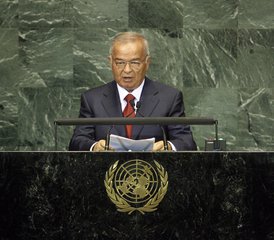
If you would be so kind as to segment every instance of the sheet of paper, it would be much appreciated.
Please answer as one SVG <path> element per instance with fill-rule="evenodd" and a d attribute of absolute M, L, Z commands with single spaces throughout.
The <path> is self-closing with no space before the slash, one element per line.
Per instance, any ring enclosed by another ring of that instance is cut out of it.
<path fill-rule="evenodd" d="M 153 147 L 153 145 L 155 142 L 155 138 L 143 139 L 139 140 L 135 140 L 123 137 L 117 135 L 111 134 L 110 137 L 110 147 L 116 150 L 117 151 L 152 151 Z"/>

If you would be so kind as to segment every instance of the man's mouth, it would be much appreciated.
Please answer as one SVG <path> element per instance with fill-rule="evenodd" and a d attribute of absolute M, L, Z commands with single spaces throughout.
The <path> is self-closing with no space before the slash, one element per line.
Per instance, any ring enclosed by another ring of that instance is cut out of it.
<path fill-rule="evenodd" d="M 132 81 L 133 77 L 123 77 L 123 80 L 127 82 Z"/>

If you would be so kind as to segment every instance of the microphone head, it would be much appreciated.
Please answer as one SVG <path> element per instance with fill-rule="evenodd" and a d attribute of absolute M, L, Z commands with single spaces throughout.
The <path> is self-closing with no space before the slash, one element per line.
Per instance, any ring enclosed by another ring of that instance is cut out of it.
<path fill-rule="evenodd" d="M 141 106 L 141 101 L 138 101 L 136 105 L 136 109 L 139 109 Z"/>
<path fill-rule="evenodd" d="M 145 117 L 140 111 L 140 109 L 142 102 L 140 101 L 139 100 L 136 104 L 136 113 L 138 113 L 141 117 Z"/>

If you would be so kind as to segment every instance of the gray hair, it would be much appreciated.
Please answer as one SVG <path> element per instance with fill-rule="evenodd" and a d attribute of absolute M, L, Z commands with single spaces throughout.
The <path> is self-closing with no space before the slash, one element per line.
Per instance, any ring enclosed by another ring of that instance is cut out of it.
<path fill-rule="evenodd" d="M 137 39 L 141 39 L 143 41 L 146 55 L 150 55 L 149 46 L 147 39 L 145 38 L 143 34 L 136 32 L 121 32 L 117 34 L 112 38 L 112 41 L 111 46 L 109 50 L 109 54 L 112 55 L 113 47 L 116 42 L 126 42 L 133 41 Z"/>

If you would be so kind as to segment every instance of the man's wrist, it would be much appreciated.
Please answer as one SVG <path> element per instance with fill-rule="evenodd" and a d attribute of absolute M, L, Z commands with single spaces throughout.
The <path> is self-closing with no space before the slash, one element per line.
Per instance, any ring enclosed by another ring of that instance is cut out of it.
<path fill-rule="evenodd" d="M 96 141 L 95 144 L 94 142 L 90 148 L 90 151 L 93 151 L 94 146 L 98 143 Z"/>
<path fill-rule="evenodd" d="M 169 141 L 167 141 L 168 143 L 168 145 L 169 143 L 172 149 L 170 150 L 177 151 L 176 147 L 173 145 L 174 144 Z"/>

